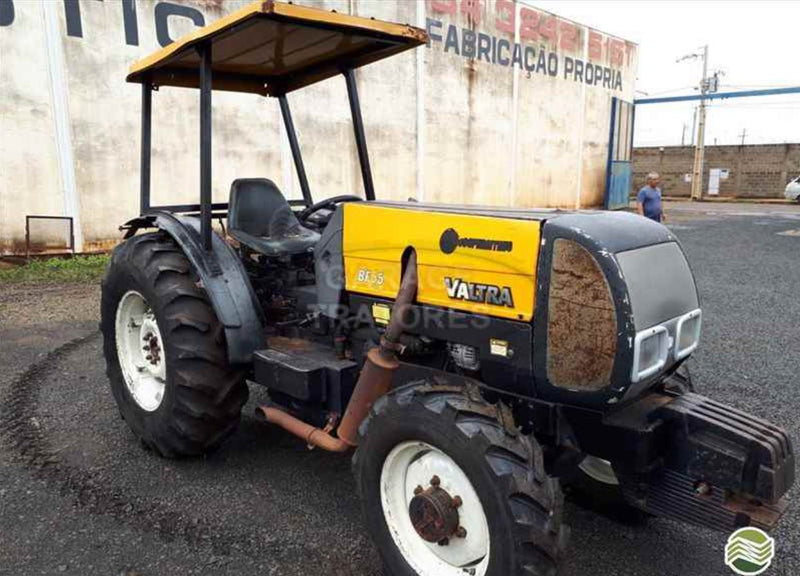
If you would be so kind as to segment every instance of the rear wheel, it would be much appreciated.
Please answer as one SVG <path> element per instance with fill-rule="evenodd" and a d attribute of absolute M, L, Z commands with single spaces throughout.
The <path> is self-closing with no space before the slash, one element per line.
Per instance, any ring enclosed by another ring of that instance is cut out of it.
<path fill-rule="evenodd" d="M 228 363 L 223 330 L 189 261 L 176 244 L 164 233 L 154 233 L 133 237 L 115 249 L 103 282 L 101 310 L 101 324 L 108 378 L 121 415 L 143 444 L 168 457 L 202 454 L 219 446 L 237 427 L 248 392 L 242 373 Z"/>
<path fill-rule="evenodd" d="M 399 389 L 380 400 L 361 429 L 361 442 L 354 458 L 354 471 L 368 528 L 382 556 L 387 573 L 396 576 L 484 576 L 555 575 L 557 559 L 565 541 L 566 530 L 562 525 L 562 495 L 557 481 L 545 475 L 541 449 L 534 439 L 518 433 L 509 410 L 485 402 L 478 393 L 417 383 Z"/>

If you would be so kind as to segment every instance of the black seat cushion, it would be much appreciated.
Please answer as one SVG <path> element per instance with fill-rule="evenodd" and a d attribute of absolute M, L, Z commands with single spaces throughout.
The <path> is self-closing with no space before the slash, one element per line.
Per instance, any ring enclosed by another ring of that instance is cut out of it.
<path fill-rule="evenodd" d="M 231 186 L 229 202 L 228 227 L 230 235 L 257 252 L 272 256 L 301 254 L 310 251 L 320 238 L 319 234 L 301 225 L 284 196 L 271 180 L 263 178 L 236 179 Z"/>

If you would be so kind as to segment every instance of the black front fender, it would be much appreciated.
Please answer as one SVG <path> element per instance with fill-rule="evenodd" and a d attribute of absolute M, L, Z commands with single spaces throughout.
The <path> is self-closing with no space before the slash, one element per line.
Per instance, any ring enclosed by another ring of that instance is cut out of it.
<path fill-rule="evenodd" d="M 243 265 L 235 251 L 218 235 L 212 232 L 212 249 L 209 253 L 203 249 L 200 233 L 200 220 L 194 217 L 180 216 L 164 211 L 153 211 L 129 221 L 121 228 L 126 230 L 125 239 L 130 238 L 140 229 L 156 228 L 169 234 L 181 248 L 199 275 L 216 315 L 224 327 L 229 361 L 235 364 L 252 363 L 252 353 L 264 344 L 263 314 Z"/>

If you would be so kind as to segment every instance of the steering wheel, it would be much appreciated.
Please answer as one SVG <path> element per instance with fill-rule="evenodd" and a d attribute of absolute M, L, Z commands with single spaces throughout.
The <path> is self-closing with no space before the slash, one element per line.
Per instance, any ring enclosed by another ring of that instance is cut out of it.
<path fill-rule="evenodd" d="M 313 214 L 323 209 L 335 206 L 337 204 L 345 202 L 350 202 L 361 201 L 364 199 L 359 196 L 353 195 L 338 195 L 315 203 L 301 211 L 297 216 L 300 221 L 303 222 L 309 218 Z"/>

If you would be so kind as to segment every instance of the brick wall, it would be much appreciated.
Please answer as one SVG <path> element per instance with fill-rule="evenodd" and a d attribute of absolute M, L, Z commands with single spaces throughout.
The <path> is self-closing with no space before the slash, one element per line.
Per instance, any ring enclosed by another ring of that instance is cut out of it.
<path fill-rule="evenodd" d="M 729 179 L 720 181 L 719 196 L 777 198 L 782 197 L 786 184 L 800 173 L 800 144 L 790 144 L 706 146 L 703 185 L 704 194 L 708 189 L 709 171 L 715 168 L 729 170 Z M 635 148 L 633 153 L 634 169 L 634 188 L 638 190 L 644 183 L 646 174 L 652 171 L 659 172 L 663 181 L 662 190 L 665 196 L 690 196 L 691 183 L 685 182 L 684 176 L 692 172 L 694 148 L 689 146 Z"/>

